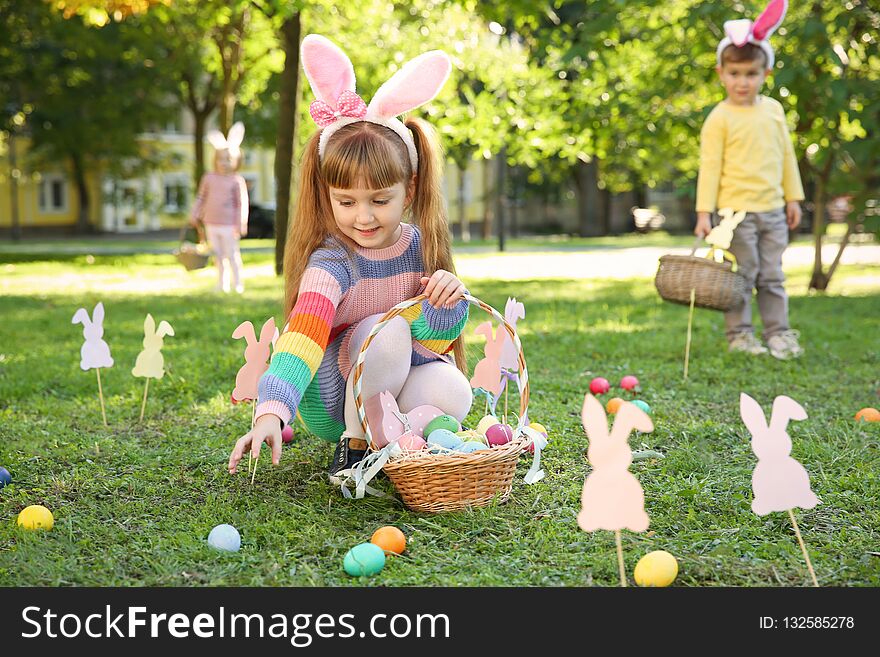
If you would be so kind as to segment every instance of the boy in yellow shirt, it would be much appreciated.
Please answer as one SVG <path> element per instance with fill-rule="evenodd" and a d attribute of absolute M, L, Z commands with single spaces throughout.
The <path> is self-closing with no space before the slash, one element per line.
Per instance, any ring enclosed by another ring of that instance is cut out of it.
<path fill-rule="evenodd" d="M 739 271 L 751 283 L 740 307 L 725 314 L 726 332 L 730 350 L 758 354 L 769 353 L 780 360 L 802 355 L 797 333 L 788 324 L 788 298 L 783 285 L 782 254 L 788 243 L 788 231 L 796 228 L 801 220 L 800 202 L 804 196 L 796 159 L 781 103 L 758 93 L 773 67 L 774 55 L 767 39 L 781 22 L 787 7 L 786 0 L 772 0 L 756 22 L 745 20 L 729 21 L 724 24 L 726 35 L 717 48 L 717 71 L 727 97 L 710 112 L 702 128 L 700 143 L 700 166 L 697 189 L 695 234 L 705 236 L 711 229 L 711 214 L 721 207 L 747 212 L 746 218 L 735 230 L 730 249 L 737 261 Z M 752 322 L 751 297 L 755 287 L 767 348 L 755 337 Z"/>

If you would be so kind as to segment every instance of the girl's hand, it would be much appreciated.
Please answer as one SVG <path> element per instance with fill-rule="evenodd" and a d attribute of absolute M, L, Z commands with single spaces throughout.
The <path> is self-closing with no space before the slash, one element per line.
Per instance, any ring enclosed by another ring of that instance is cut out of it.
<path fill-rule="evenodd" d="M 273 414 L 264 414 L 257 420 L 252 430 L 237 440 L 229 459 L 228 470 L 230 474 L 234 474 L 238 464 L 248 449 L 255 458 L 259 458 L 261 446 L 265 439 L 272 451 L 272 464 L 277 466 L 280 460 L 282 444 L 280 418 Z"/>
<path fill-rule="evenodd" d="M 443 270 L 438 270 L 430 277 L 421 277 L 421 284 L 426 286 L 424 292 L 428 297 L 428 301 L 434 308 L 439 309 L 443 307 L 450 308 L 463 298 L 465 291 L 465 286 L 455 275 L 450 272 Z"/>
<path fill-rule="evenodd" d="M 697 222 L 694 230 L 694 234 L 699 237 L 706 237 L 712 230 L 710 213 L 704 212 L 699 212 L 697 215 Z"/>
<path fill-rule="evenodd" d="M 787 224 L 790 230 L 794 230 L 800 224 L 802 216 L 802 210 L 799 201 L 791 201 L 786 203 L 785 210 Z"/>

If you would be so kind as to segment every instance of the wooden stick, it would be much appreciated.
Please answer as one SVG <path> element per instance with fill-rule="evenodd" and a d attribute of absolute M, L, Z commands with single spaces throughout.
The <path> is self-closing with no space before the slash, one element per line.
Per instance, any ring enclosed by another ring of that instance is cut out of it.
<path fill-rule="evenodd" d="M 255 421 L 256 400 L 252 400 L 252 417 L 251 428 L 253 428 Z"/>
<path fill-rule="evenodd" d="M 104 401 L 103 397 L 101 381 L 100 376 L 100 368 L 95 368 L 96 370 L 99 391 L 99 395 L 102 413 L 103 423 L 106 428 L 108 424 L 106 417 Z"/>
<path fill-rule="evenodd" d="M 254 465 L 250 484 L 253 485 L 255 476 L 256 474 L 259 456 L 258 458 L 254 460 Z"/>
<path fill-rule="evenodd" d="M 504 421 L 503 419 L 504 424 L 507 424 L 508 404 L 508 397 L 509 381 L 505 387 L 505 394 L 504 417 Z"/>
<path fill-rule="evenodd" d="M 145 384 L 145 388 L 140 417 L 140 421 L 144 421 L 143 420 L 147 398 L 149 381 L 149 377 L 144 378 L 146 382 Z"/>
<path fill-rule="evenodd" d="M 695 299 L 695 288 L 691 289 L 690 301 L 690 305 L 688 323 L 687 334 L 686 349 L 684 367 L 684 378 L 686 381 L 688 376 L 689 356 L 691 342 L 692 327 Z"/>
<path fill-rule="evenodd" d="M 248 472 L 247 470 L 248 477 L 251 473 L 253 459 L 252 452 L 251 453 L 249 449 L 248 453 L 249 457 L 248 464 Z"/>
<path fill-rule="evenodd" d="M 615 534 L 617 553 L 619 570 L 620 580 L 620 587 L 627 587 L 624 563 L 621 542 L 621 537 L 620 530 L 615 530 Z"/>
<path fill-rule="evenodd" d="M 811 562 L 794 515 L 792 510 L 789 508 L 789 515 L 806 562 L 810 574 L 813 581 L 814 588 L 819 586 Z"/>

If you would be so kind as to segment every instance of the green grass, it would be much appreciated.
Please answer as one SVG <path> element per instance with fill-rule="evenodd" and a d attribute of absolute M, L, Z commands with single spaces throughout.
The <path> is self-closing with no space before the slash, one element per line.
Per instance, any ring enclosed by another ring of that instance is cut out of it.
<path fill-rule="evenodd" d="M 797 517 L 822 585 L 880 585 L 880 425 L 855 424 L 851 417 L 862 406 L 878 406 L 880 267 L 843 268 L 829 296 L 804 296 L 807 271 L 790 271 L 791 313 L 808 353 L 795 363 L 726 354 L 720 313 L 696 312 L 690 380 L 681 377 L 687 309 L 660 302 L 649 280 L 476 282 L 471 291 L 499 309 L 512 294 L 525 302 L 528 313 L 520 328 L 532 384 L 531 418 L 549 427 L 552 441 L 543 461 L 546 479 L 533 487 L 521 483 L 530 461 L 522 459 L 509 503 L 461 513 L 421 516 L 387 499 L 346 500 L 325 480 L 330 445 L 298 433 L 276 469 L 262 462 L 254 484 L 224 471 L 230 448 L 250 422 L 250 408 L 230 406 L 229 397 L 244 346 L 228 336 L 241 320 L 259 321 L 280 311 L 280 284 L 270 273 L 271 254 L 245 254 L 251 277 L 246 296 L 220 299 L 210 293 L 213 271 L 184 274 L 167 256 L 118 256 L 0 257 L 0 464 L 10 469 L 16 482 L 0 491 L 0 585 L 409 585 L 546 586 L 616 585 L 618 575 L 611 533 L 584 534 L 576 524 L 582 486 L 589 469 L 578 411 L 591 377 L 601 375 L 614 382 L 630 372 L 642 381 L 642 397 L 654 408 L 655 432 L 631 437 L 632 449 L 654 449 L 666 457 L 637 461 L 631 468 L 643 484 L 651 525 L 649 534 L 622 533 L 628 573 L 648 550 L 666 549 L 680 560 L 679 586 L 807 585 L 808 575 L 786 514 L 757 517 L 750 511 L 753 456 L 738 411 L 739 391 L 748 391 L 768 411 L 774 395 L 789 394 L 805 406 L 810 419 L 790 425 L 794 456 L 806 464 L 821 505 Z M 110 427 L 102 427 L 95 374 L 78 369 L 81 327 L 69 323 L 75 310 L 103 299 L 107 310 L 105 335 L 117 364 L 102 373 Z M 385 523 L 400 526 L 410 538 L 408 551 L 370 580 L 349 579 L 341 568 L 343 554 Z M 144 313 L 172 322 L 177 335 L 165 340 L 166 377 L 151 384 L 145 423 L 137 423 L 144 382 L 129 375 L 141 345 Z M 38 502 L 55 511 L 56 525 L 51 532 L 25 532 L 15 526 L 16 515 L 24 506 Z M 238 554 L 217 553 L 205 544 L 210 528 L 227 521 L 240 529 L 244 545 Z M 478 358 L 481 344 L 470 339 L 469 355 Z M 485 318 L 475 311 L 468 333 Z"/>

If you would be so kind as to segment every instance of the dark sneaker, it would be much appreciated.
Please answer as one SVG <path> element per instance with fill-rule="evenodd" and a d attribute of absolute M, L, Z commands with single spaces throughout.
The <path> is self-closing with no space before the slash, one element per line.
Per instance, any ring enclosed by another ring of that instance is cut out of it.
<path fill-rule="evenodd" d="M 366 444 L 364 440 L 359 438 L 353 438 L 343 435 L 338 442 L 336 446 L 333 458 L 329 466 L 329 481 L 335 485 L 342 485 L 344 478 L 339 474 L 350 470 L 363 459 L 366 453 Z M 363 445 L 363 449 L 357 449 L 351 446 L 350 442 L 355 442 L 356 446 Z"/>

